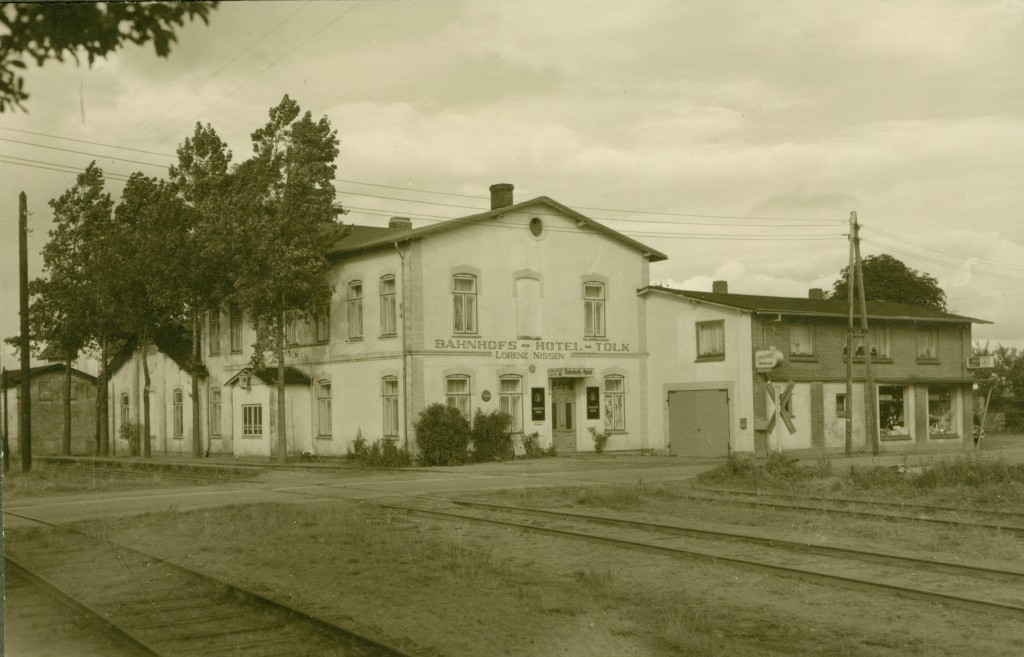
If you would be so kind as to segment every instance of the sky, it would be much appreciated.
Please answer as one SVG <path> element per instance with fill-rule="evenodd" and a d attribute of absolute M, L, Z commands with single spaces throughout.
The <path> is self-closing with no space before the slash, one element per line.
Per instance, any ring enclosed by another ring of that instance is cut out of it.
<path fill-rule="evenodd" d="M 95 159 L 116 201 L 133 171 L 161 177 L 197 122 L 213 125 L 240 163 L 252 154 L 250 137 L 286 93 L 317 118 L 327 116 L 340 140 L 335 186 L 348 223 L 382 226 L 392 216 L 409 216 L 417 227 L 489 208 L 488 186 L 500 182 L 515 184 L 515 201 L 546 195 L 670 256 L 651 268 L 652 279 L 679 288 L 710 291 L 712 280 L 727 280 L 730 292 L 804 297 L 810 288 L 829 289 L 848 260 L 851 212 L 859 217 L 862 256 L 889 254 L 939 281 L 951 312 L 993 322 L 974 325 L 974 341 L 1024 348 L 1024 0 L 943 0 L 840 3 L 638 0 L 631 2 L 449 0 L 425 2 L 222 2 L 207 24 L 192 22 L 181 28 L 169 59 L 157 58 L 151 45 L 128 46 L 89 67 L 72 61 L 28 65 L 26 110 L 0 113 L 0 251 L 0 329 L 5 337 L 18 333 L 17 193 L 28 195 L 30 276 L 38 276 L 52 216 L 48 203 L 74 184 L 76 175 Z M 17 367 L 8 346 L 2 365 Z"/>

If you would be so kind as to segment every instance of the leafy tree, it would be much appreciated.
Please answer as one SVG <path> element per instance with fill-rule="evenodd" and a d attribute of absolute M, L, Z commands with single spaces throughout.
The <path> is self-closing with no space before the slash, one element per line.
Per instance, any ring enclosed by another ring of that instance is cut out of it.
<path fill-rule="evenodd" d="M 464 464 L 468 459 L 468 446 L 471 439 L 471 425 L 459 409 L 434 402 L 422 410 L 414 425 L 419 453 L 420 464 L 426 466 L 447 466 Z"/>
<path fill-rule="evenodd" d="M 231 265 L 233 243 L 224 237 L 227 233 L 221 219 L 226 214 L 222 205 L 229 196 L 229 169 L 232 153 L 211 126 L 197 123 L 192 137 L 187 138 L 177 150 L 178 162 L 169 169 L 171 188 L 180 201 L 185 224 L 178 238 L 185 246 L 178 276 L 174 279 L 178 284 L 172 293 L 178 300 L 186 322 L 192 333 L 191 382 L 193 405 L 192 421 L 193 456 L 201 456 L 198 367 L 202 360 L 200 349 L 201 320 L 205 311 L 218 308 L 230 294 L 231 277 L 226 275 Z"/>
<path fill-rule="evenodd" d="M 942 310 L 946 310 L 946 296 L 933 276 L 907 267 L 903 262 L 887 254 L 865 257 L 862 262 L 862 267 L 866 300 L 880 300 Z M 849 267 L 844 267 L 839 274 L 839 279 L 834 283 L 829 299 L 847 300 L 849 279 Z"/>
<path fill-rule="evenodd" d="M 147 457 L 151 455 L 150 375 L 148 353 L 160 328 L 180 319 L 181 304 L 178 292 L 182 286 L 179 280 L 187 275 L 188 245 L 184 240 L 186 216 L 180 200 L 166 182 L 135 173 L 129 178 L 114 214 L 116 239 L 110 252 L 111 264 L 121 273 L 114 284 L 116 309 L 126 331 L 138 339 L 142 357 L 144 375 L 142 453 Z"/>
<path fill-rule="evenodd" d="M 76 178 L 76 184 L 50 203 L 53 210 L 55 227 L 49 232 L 50 241 L 43 248 L 44 273 L 48 282 L 36 282 L 37 317 L 50 313 L 53 323 L 42 323 L 40 337 L 56 340 L 64 348 L 94 346 L 100 349 L 100 368 L 97 392 L 97 451 L 101 456 L 109 453 L 108 411 L 107 404 L 108 357 L 111 341 L 122 335 L 121 318 L 117 315 L 115 282 L 121 277 L 113 261 L 112 250 L 116 244 L 112 215 L 114 202 L 104 188 L 103 173 L 93 162 Z"/>
<path fill-rule="evenodd" d="M 995 357 L 995 366 L 989 376 L 978 381 L 979 385 L 979 390 L 986 399 L 998 399 L 1011 398 L 1019 403 L 1024 400 L 1024 350 L 1004 346 L 1000 344 L 993 347 L 987 341 L 984 345 L 976 343 L 973 349 L 973 355 L 991 355 Z"/>
<path fill-rule="evenodd" d="M 235 169 L 233 174 L 230 211 L 229 240 L 235 248 L 233 300 L 247 312 L 260 337 L 253 363 L 259 365 L 265 351 L 272 351 L 277 364 L 277 460 L 287 461 L 286 440 L 284 331 L 286 312 L 295 309 L 307 315 L 315 313 L 319 304 L 329 301 L 331 291 L 326 285 L 327 263 L 325 246 L 327 234 L 336 231 L 333 181 L 338 140 L 326 117 L 314 122 L 309 111 L 300 117 L 299 105 L 285 95 L 280 103 L 269 111 L 270 122 L 252 134 L 254 156 Z"/>
<path fill-rule="evenodd" d="M 75 2 L 15 2 L 0 5 L 0 23 L 7 31 L 0 35 L 0 113 L 11 107 L 25 108 L 22 103 L 29 97 L 24 90 L 24 78 L 15 70 L 27 67 L 21 55 L 26 55 L 41 66 L 49 60 L 63 61 L 68 54 L 78 62 L 80 51 L 84 51 L 90 66 L 96 59 L 116 50 L 126 42 L 142 44 L 152 40 L 158 57 L 167 57 L 176 38 L 175 29 L 182 26 L 186 18 L 193 20 L 198 17 L 207 24 L 209 14 L 218 2 Z"/>

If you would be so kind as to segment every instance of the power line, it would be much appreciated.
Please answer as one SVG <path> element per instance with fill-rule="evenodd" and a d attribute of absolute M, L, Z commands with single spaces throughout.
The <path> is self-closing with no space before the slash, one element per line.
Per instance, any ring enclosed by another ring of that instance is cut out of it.
<path fill-rule="evenodd" d="M 176 155 L 164 153 L 108 144 L 55 135 L 46 133 L 16 129 L 0 126 L 0 130 L 3 130 L 51 138 L 111 148 L 161 156 L 172 157 Z"/>
<path fill-rule="evenodd" d="M 951 264 L 944 261 L 902 250 L 885 244 L 862 238 L 864 242 L 877 246 L 884 250 L 901 254 L 907 257 L 942 266 L 955 270 L 960 268 L 962 265 Z M 1024 277 L 1017 277 L 996 273 L 982 271 L 972 268 L 971 274 L 1000 280 L 1019 282 L 1024 282 Z"/>
<path fill-rule="evenodd" d="M 944 255 L 948 255 L 967 259 L 972 258 L 979 262 L 983 262 L 992 266 L 1005 268 L 1020 271 L 1024 271 L 1024 267 L 1019 267 L 1003 264 L 954 251 L 930 246 L 875 228 L 870 228 L 875 232 L 883 236 L 909 244 Z M 867 228 L 867 226 L 862 226 L 862 228 Z"/>
<path fill-rule="evenodd" d="M 12 162 L 8 159 L 24 160 L 26 158 L 16 158 L 12 156 L 0 155 L 0 162 L 11 165 L 28 167 L 38 169 L 48 170 L 62 173 L 76 175 L 82 172 L 81 170 L 75 170 L 68 168 L 57 168 L 54 166 L 43 166 L 40 164 L 48 164 L 50 163 L 30 164 L 22 162 Z M 127 181 L 128 177 L 117 174 L 104 174 L 104 177 L 112 178 L 121 181 Z M 38 162 L 34 160 L 28 160 L 28 162 Z M 55 165 L 59 167 L 64 165 Z"/>
<path fill-rule="evenodd" d="M 156 167 L 166 169 L 168 165 L 147 162 L 135 160 L 108 155 L 103 155 L 52 146 L 43 145 L 0 137 L 0 141 L 8 142 L 35 147 L 84 155 L 101 159 L 110 159 Z"/>

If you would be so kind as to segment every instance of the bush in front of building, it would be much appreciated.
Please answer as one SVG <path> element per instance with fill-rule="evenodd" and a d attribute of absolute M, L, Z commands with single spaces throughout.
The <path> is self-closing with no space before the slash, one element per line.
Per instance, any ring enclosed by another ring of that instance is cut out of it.
<path fill-rule="evenodd" d="M 512 418 L 508 413 L 496 410 L 486 414 L 477 409 L 473 422 L 472 433 L 472 438 L 475 460 L 482 462 L 498 460 L 508 457 L 511 450 L 511 435 L 509 429 Z"/>
<path fill-rule="evenodd" d="M 471 436 L 471 427 L 468 421 L 457 408 L 436 403 L 428 406 L 422 411 L 414 424 L 420 464 L 424 466 L 446 466 L 463 464 L 469 459 L 468 448 Z"/>
<path fill-rule="evenodd" d="M 353 444 L 346 455 L 349 461 L 354 461 L 360 465 L 370 467 L 383 467 L 388 468 L 410 466 L 411 460 L 406 450 L 398 446 L 398 440 L 391 438 L 378 439 L 372 443 L 368 443 L 359 429 Z"/>
<path fill-rule="evenodd" d="M 141 431 L 139 424 L 134 421 L 130 420 L 122 423 L 119 430 L 120 438 L 128 443 L 130 456 L 135 456 L 139 455 Z"/>

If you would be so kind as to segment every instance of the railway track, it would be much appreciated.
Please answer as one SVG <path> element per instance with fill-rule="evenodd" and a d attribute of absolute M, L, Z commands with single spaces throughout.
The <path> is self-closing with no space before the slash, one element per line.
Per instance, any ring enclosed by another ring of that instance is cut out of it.
<path fill-rule="evenodd" d="M 691 500 L 800 511 L 823 512 L 865 517 L 883 520 L 912 521 L 959 527 L 968 527 L 1007 532 L 1024 535 L 1024 515 L 996 510 L 982 510 L 952 507 L 906 504 L 844 498 L 817 498 L 795 495 L 703 488 L 695 487 L 686 497 Z M 906 513 L 892 513 L 881 509 L 903 509 Z"/>
<path fill-rule="evenodd" d="M 410 657 L 408 653 L 381 640 L 364 635 L 343 625 L 343 619 L 331 618 L 331 610 L 321 609 L 315 615 L 187 568 L 99 537 L 18 513 L 5 513 L 54 529 L 58 533 L 47 540 L 47 550 L 19 551 L 17 535 L 7 537 L 4 558 L 18 569 L 57 591 L 93 616 L 97 625 L 112 626 L 141 653 L 159 656 L 315 657 L 328 656 L 361 657 Z"/>
<path fill-rule="evenodd" d="M 928 601 L 1024 620 L 1024 571 L 982 567 L 816 544 L 803 543 L 681 525 L 672 525 L 541 509 L 455 500 L 444 500 L 451 504 L 448 508 L 379 504 L 383 508 L 446 519 L 510 527 L 615 547 L 689 559 L 699 559 L 857 590 L 882 591 L 902 597 Z M 430 499 L 425 501 L 437 504 L 440 500 Z"/>

